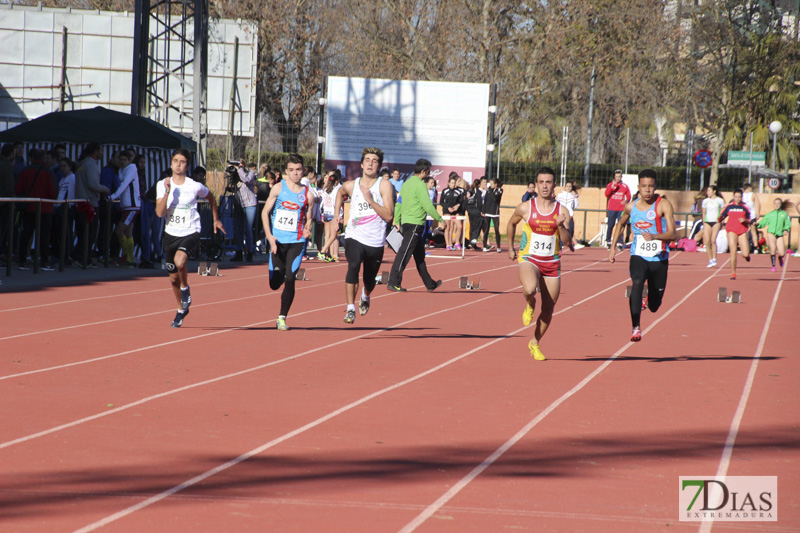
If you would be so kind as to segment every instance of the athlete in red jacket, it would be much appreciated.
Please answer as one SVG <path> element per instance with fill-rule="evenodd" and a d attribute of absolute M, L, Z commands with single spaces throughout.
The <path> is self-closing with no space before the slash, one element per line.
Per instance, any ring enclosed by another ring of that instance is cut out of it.
<path fill-rule="evenodd" d="M 606 247 L 610 248 L 613 229 L 620 217 L 627 203 L 631 201 L 632 196 L 630 190 L 626 184 L 622 182 L 622 170 L 616 170 L 612 181 L 606 186 L 605 195 L 607 198 L 607 224 Z M 622 234 L 617 244 L 622 247 Z"/>

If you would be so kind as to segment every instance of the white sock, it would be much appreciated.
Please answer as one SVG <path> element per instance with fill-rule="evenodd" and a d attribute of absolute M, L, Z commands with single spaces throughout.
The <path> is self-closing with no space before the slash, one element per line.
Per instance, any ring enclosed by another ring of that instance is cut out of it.
<path fill-rule="evenodd" d="M 355 304 L 347 304 L 347 311 L 355 311 Z"/>
<path fill-rule="evenodd" d="M 365 301 L 369 301 L 370 297 L 370 296 L 366 294 L 366 293 L 362 288 L 361 300 Z"/>

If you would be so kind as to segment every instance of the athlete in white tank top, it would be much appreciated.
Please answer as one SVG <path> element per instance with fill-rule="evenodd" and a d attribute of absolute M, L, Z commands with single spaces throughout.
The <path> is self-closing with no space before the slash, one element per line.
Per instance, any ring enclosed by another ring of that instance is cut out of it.
<path fill-rule="evenodd" d="M 367 246 L 376 247 L 384 247 L 386 238 L 386 221 L 380 217 L 364 198 L 360 185 L 361 178 L 357 178 L 354 183 L 349 216 L 345 237 L 354 239 Z M 372 200 L 381 206 L 385 206 L 380 191 L 381 180 L 377 180 L 369 190 Z"/>

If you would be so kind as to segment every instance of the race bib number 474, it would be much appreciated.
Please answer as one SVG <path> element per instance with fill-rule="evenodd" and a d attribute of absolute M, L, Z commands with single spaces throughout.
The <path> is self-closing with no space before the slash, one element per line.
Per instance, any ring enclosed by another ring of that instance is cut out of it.
<path fill-rule="evenodd" d="M 280 209 L 276 214 L 274 225 L 275 229 L 292 232 L 297 231 L 298 211 L 291 211 Z"/>

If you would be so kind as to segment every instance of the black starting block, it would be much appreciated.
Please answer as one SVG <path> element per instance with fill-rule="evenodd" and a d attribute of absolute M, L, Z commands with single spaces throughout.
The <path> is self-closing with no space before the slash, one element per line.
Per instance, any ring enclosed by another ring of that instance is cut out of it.
<path fill-rule="evenodd" d="M 206 262 L 200 262 L 198 268 L 198 274 L 205 276 L 220 276 L 219 271 L 219 267 L 218 263 L 214 262 L 209 264 Z"/>
<path fill-rule="evenodd" d="M 741 295 L 740 291 L 732 291 L 730 297 L 727 293 L 727 288 L 721 286 L 718 291 L 717 301 L 725 303 L 741 303 Z"/>
<path fill-rule="evenodd" d="M 469 278 L 465 276 L 461 276 L 459 280 L 459 289 L 472 290 L 482 290 L 480 279 L 469 280 Z"/>
<path fill-rule="evenodd" d="M 632 290 L 632 286 L 626 286 L 625 293 L 625 298 L 629 298 L 631 294 Z M 645 284 L 643 291 L 642 297 L 646 297 L 648 294 L 648 288 Z"/>
<path fill-rule="evenodd" d="M 308 279 L 306 276 L 306 269 L 302 268 L 299 268 L 297 272 L 295 279 L 301 281 L 307 281 Z"/>
<path fill-rule="evenodd" d="M 376 284 L 380 285 L 381 284 L 388 284 L 389 276 L 389 272 L 385 271 L 382 271 L 379 276 L 376 276 Z"/>

